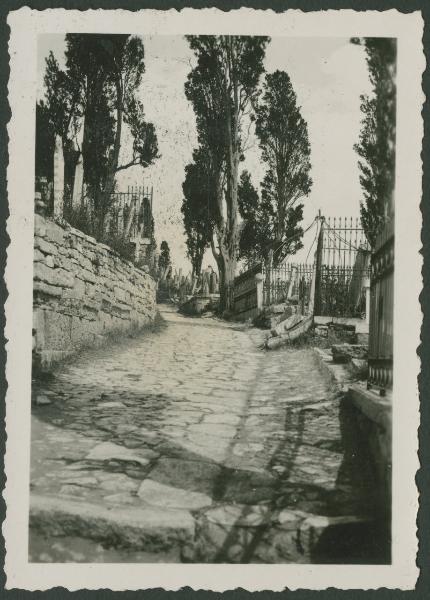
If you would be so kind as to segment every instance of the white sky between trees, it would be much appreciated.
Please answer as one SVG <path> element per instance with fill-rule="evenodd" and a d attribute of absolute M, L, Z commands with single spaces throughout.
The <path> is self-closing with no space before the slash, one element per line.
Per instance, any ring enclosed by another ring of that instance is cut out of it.
<path fill-rule="evenodd" d="M 324 216 L 358 216 L 362 191 L 359 183 L 358 158 L 352 146 L 358 141 L 361 117 L 360 106 L 360 94 L 371 92 L 364 51 L 361 46 L 353 45 L 346 38 L 272 38 L 267 47 L 265 61 L 266 71 L 285 70 L 290 76 L 304 118 L 307 122 L 310 141 L 313 185 L 310 195 L 304 199 L 303 229 L 311 223 L 320 208 Z M 119 173 L 117 190 L 126 190 L 128 185 L 149 185 L 154 187 L 154 205 L 155 234 L 159 246 L 163 239 L 168 240 L 174 265 L 186 273 L 191 269 L 186 254 L 185 236 L 180 209 L 182 202 L 182 185 L 185 167 L 192 159 L 192 151 L 197 145 L 194 110 L 184 94 L 184 84 L 193 62 L 193 55 L 184 36 L 143 36 L 145 51 L 145 72 L 139 96 L 144 104 L 146 119 L 153 122 L 156 128 L 161 158 L 152 166 L 144 170 L 137 166 Z M 45 60 L 51 49 L 61 65 L 64 66 L 64 35 L 40 35 L 38 47 L 38 100 L 44 96 Z M 265 166 L 261 161 L 257 140 L 241 165 L 250 171 L 254 184 L 258 186 L 265 173 Z M 304 261 L 316 233 L 313 228 L 304 238 L 304 248 L 296 255 L 295 260 Z M 123 135 L 121 154 L 125 161 L 131 152 L 131 139 Z M 210 250 L 206 253 L 204 264 L 216 265 Z"/>

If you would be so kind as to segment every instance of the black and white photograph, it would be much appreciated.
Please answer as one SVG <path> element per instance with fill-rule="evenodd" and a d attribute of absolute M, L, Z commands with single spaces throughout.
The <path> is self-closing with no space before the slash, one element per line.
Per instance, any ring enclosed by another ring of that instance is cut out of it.
<path fill-rule="evenodd" d="M 397 35 L 363 35 L 363 27 L 314 34 L 228 31 L 171 33 L 169 29 L 127 29 L 110 21 L 95 29 L 71 20 L 67 27 L 36 32 L 29 146 L 31 197 L 24 198 L 32 227 L 31 327 L 21 348 L 32 367 L 18 376 L 26 379 L 28 422 L 28 502 L 24 516 L 29 540 L 24 549 L 29 565 L 176 564 L 393 566 L 393 473 L 396 467 L 394 405 L 396 378 L 395 278 L 402 255 L 394 232 L 400 203 L 408 201 L 416 212 L 420 196 L 406 198 L 398 191 L 399 113 L 399 43 Z M 411 233 L 411 246 L 419 236 L 419 223 Z"/>

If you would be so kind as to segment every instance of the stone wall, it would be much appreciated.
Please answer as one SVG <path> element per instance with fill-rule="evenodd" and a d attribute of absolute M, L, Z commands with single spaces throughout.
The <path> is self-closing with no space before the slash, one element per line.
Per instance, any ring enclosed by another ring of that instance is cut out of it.
<path fill-rule="evenodd" d="M 34 258 L 33 333 L 33 355 L 36 363 L 47 367 L 84 347 L 100 345 L 108 336 L 135 332 L 153 321 L 156 313 L 155 295 L 156 285 L 152 277 L 121 257 L 109 247 L 58 220 L 54 220 L 35 214 Z"/>

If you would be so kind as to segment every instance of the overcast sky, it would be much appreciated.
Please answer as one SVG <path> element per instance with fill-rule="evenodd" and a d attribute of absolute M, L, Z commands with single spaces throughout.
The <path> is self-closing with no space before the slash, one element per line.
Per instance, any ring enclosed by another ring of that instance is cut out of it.
<path fill-rule="evenodd" d="M 309 130 L 313 185 L 309 197 L 304 200 L 304 226 L 308 226 L 320 208 L 324 216 L 358 216 L 362 192 L 360 188 L 356 154 L 352 148 L 358 139 L 360 127 L 360 94 L 371 92 L 363 48 L 352 44 L 346 38 L 272 38 L 266 50 L 265 67 L 268 73 L 280 68 L 289 74 Z M 146 70 L 140 92 L 148 122 L 152 121 L 156 127 L 161 157 L 153 166 L 143 171 L 141 167 L 133 167 L 121 173 L 118 182 L 118 189 L 126 189 L 128 185 L 151 185 L 155 188 L 153 209 L 157 242 L 167 239 L 176 266 L 189 271 L 181 214 L 182 186 L 185 165 L 191 161 L 192 151 L 196 144 L 195 115 L 184 94 L 184 84 L 190 69 L 192 54 L 183 36 L 144 36 Z M 64 35 L 44 35 L 39 37 L 38 58 L 38 98 L 44 97 L 43 78 L 45 67 L 45 59 L 52 49 L 60 65 L 64 65 Z M 251 173 L 255 186 L 262 180 L 265 168 L 261 161 L 257 144 L 247 152 L 244 165 Z M 314 236 L 312 230 L 304 239 L 305 248 L 297 258 L 303 261 Z M 130 141 L 124 138 L 122 149 L 125 158 L 130 151 Z M 215 264 L 209 251 L 205 263 Z"/>

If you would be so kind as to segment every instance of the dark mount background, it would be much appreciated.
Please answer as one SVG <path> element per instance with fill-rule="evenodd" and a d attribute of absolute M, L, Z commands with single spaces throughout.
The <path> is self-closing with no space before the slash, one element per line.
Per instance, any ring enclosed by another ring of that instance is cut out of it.
<path fill-rule="evenodd" d="M 186 2 L 178 0 L 65 0 L 61 1 L 29 0 L 0 0 L 0 246 L 0 265 L 3 274 L 6 262 L 6 252 L 9 241 L 6 230 L 6 220 L 9 214 L 7 202 L 6 175 L 8 160 L 8 138 L 6 126 L 10 118 L 10 109 L 7 98 L 7 89 L 9 73 L 8 43 L 10 31 L 6 21 L 8 13 L 25 6 L 34 9 L 62 8 L 82 10 L 103 8 L 135 11 L 146 8 L 160 10 L 190 8 L 206 8 L 215 7 L 225 11 L 246 7 L 258 9 L 269 9 L 280 12 L 290 9 L 299 9 L 305 12 L 333 9 L 353 9 L 358 11 L 396 9 L 404 14 L 420 10 L 424 19 L 424 46 L 427 62 L 427 68 L 423 75 L 423 90 L 427 97 L 423 111 L 424 122 L 423 159 L 423 199 L 421 205 L 423 220 L 422 236 L 424 263 L 422 275 L 424 287 L 420 297 L 422 308 L 424 314 L 421 337 L 422 345 L 417 349 L 423 367 L 419 380 L 421 403 L 421 424 L 419 433 L 421 465 L 426 465 L 417 474 L 417 484 L 420 491 L 420 509 L 417 522 L 419 529 L 419 550 L 417 562 L 422 571 L 415 591 L 381 590 L 374 591 L 329 589 L 325 591 L 266 592 L 250 593 L 240 589 L 223 593 L 193 591 L 189 588 L 176 592 L 167 592 L 160 589 L 142 592 L 114 592 L 107 590 L 69 592 L 62 587 L 45 592 L 28 592 L 20 590 L 4 591 L 5 575 L 1 572 L 0 587 L 0 597 L 21 599 L 45 597 L 54 600 L 67 597 L 107 599 L 123 596 L 129 600 L 143 597 L 147 600 L 169 599 L 188 600 L 192 598 L 210 600 L 221 597 L 237 600 L 248 598 L 271 599 L 282 598 L 307 599 L 316 597 L 326 600 L 376 598 L 387 600 L 402 598 L 430 599 L 430 412 L 429 408 L 430 390 L 430 373 L 428 367 L 430 363 L 430 225 L 430 128 L 429 109 L 430 87 L 430 0 L 422 0 L 228 0 L 209 1 L 201 0 L 190 0 Z M 2 342 L 0 349 L 1 373 L 0 385 L 3 400 L 6 391 L 5 364 L 6 357 L 4 331 L 5 318 L 3 309 L 0 318 Z M 1 435 L 0 454 L 4 456 L 6 435 L 4 430 L 5 408 L 4 400 L 0 406 Z M 7 290 L 2 278 L 0 293 L 3 306 L 7 296 Z M 1 535 L 0 546 L 3 565 L 5 551 L 3 538 Z M 5 502 L 1 499 L 1 521 L 5 516 Z M 0 483 L 3 490 L 5 482 L 3 460 L 2 477 Z"/>

